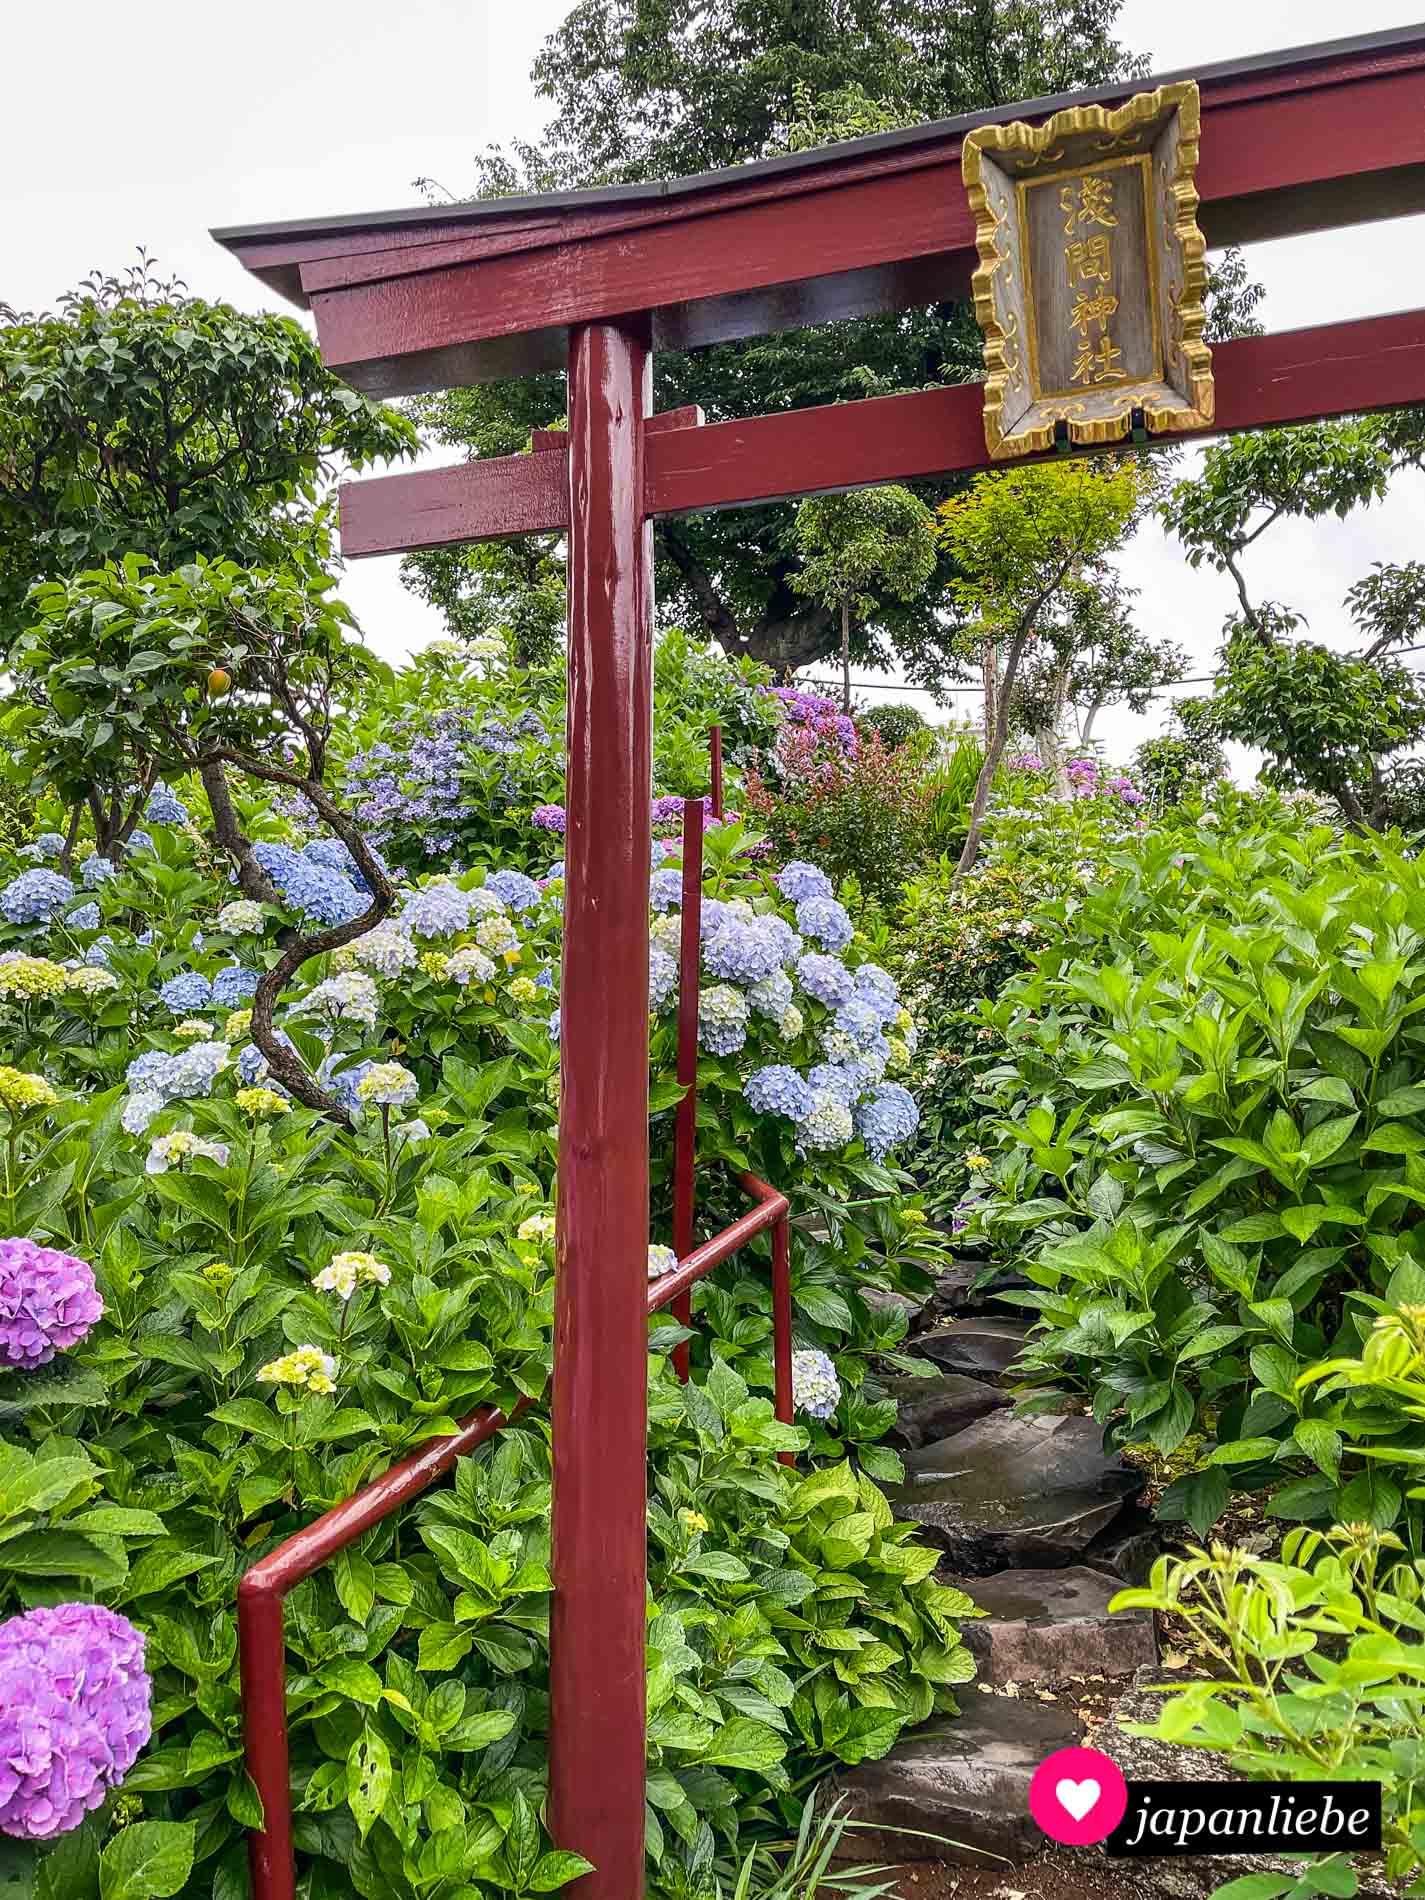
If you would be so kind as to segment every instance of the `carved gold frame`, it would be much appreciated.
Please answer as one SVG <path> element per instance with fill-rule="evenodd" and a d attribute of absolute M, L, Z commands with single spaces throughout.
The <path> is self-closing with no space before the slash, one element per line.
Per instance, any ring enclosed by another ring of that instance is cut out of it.
<path fill-rule="evenodd" d="M 1207 274 L 1195 179 L 1202 123 L 1197 83 L 1183 80 L 1137 95 L 1116 109 L 1093 105 L 1065 108 L 1040 126 L 1019 121 L 977 128 L 965 136 L 960 168 L 975 223 L 979 263 L 972 280 L 973 305 L 985 339 L 984 427 L 990 459 L 1009 459 L 1052 449 L 1058 422 L 1065 422 L 1071 443 L 1089 447 L 1125 439 L 1132 431 L 1132 411 L 1141 408 L 1150 433 L 1209 428 L 1216 412 L 1210 349 L 1203 339 Z M 1148 222 L 1148 258 L 1171 323 L 1170 349 L 1174 374 L 1118 393 L 1024 400 L 1031 388 L 1026 363 L 1034 312 L 1020 309 L 1024 289 L 1016 281 L 1012 223 L 1018 212 L 1016 180 L 1056 165 L 1071 173 L 1115 153 L 1151 155 L 1176 118 L 1177 142 L 1163 186 L 1163 222 Z"/>

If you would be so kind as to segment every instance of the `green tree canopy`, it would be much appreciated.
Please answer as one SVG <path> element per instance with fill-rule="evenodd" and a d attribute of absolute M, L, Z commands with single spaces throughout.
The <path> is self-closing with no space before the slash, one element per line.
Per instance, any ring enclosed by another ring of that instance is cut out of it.
<path fill-rule="evenodd" d="M 61 300 L 57 313 L 36 315 L 0 308 L 0 648 L 7 649 L 26 623 L 25 595 L 34 582 L 71 575 L 137 553 L 167 571 L 199 556 L 257 566 L 323 558 L 328 550 L 320 500 L 332 472 L 411 452 L 416 438 L 408 420 L 348 388 L 323 367 L 314 339 L 297 323 L 188 297 L 178 284 L 160 282 L 143 263 L 119 277 L 93 278 Z"/>
<path fill-rule="evenodd" d="M 1067 595 L 1101 573 L 1105 557 L 1119 547 L 1135 522 L 1150 474 L 1134 460 L 1079 461 L 1026 464 L 984 474 L 942 507 L 942 539 L 957 564 L 952 592 L 969 625 L 967 644 L 979 654 L 989 649 L 1003 660 L 987 683 L 985 755 L 971 807 L 970 824 L 957 875 L 964 876 L 975 864 L 990 789 L 1007 740 L 1020 667 L 1028 647 L 1068 611 Z"/>
<path fill-rule="evenodd" d="M 925 587 L 937 565 L 936 519 L 932 511 L 903 485 L 883 485 L 845 493 L 816 496 L 803 501 L 796 510 L 796 533 L 805 566 L 792 579 L 793 587 L 839 613 L 844 712 L 851 712 L 849 632 L 852 616 L 863 618 L 875 610 L 877 592 L 902 601 L 914 599 Z"/>
<path fill-rule="evenodd" d="M 537 58 L 533 77 L 555 113 L 544 141 L 484 155 L 476 180 L 478 196 L 680 175 L 879 130 L 1131 76 L 1142 68 L 1113 38 L 1114 0 L 713 0 L 694 9 L 666 0 L 579 0 Z M 713 421 L 972 379 L 981 373 L 980 336 L 967 305 L 946 303 L 876 318 L 826 325 L 658 358 L 656 406 L 699 403 Z M 837 651 L 840 610 L 793 586 L 802 565 L 793 505 L 779 505 L 658 523 L 659 593 L 664 612 L 704 626 L 728 652 L 795 669 Z M 480 456 L 514 453 L 565 409 L 561 377 L 437 394 L 416 404 L 416 414 L 437 442 Z M 920 680 L 935 684 L 954 668 L 946 588 L 954 567 L 944 552 L 929 583 L 907 600 L 876 586 L 850 628 L 853 657 L 871 665 L 898 656 Z M 412 557 L 407 578 L 425 598 L 501 623 L 519 572 L 462 549 Z M 944 484 L 916 484 L 915 493 L 932 505 L 943 497 Z"/>
<path fill-rule="evenodd" d="M 1244 556 L 1266 532 L 1283 519 L 1341 518 L 1384 495 L 1394 474 L 1425 462 L 1425 412 L 1404 410 L 1239 436 L 1211 446 L 1199 477 L 1176 484 L 1162 504 L 1162 516 L 1183 544 L 1190 566 L 1207 564 L 1232 576 L 1239 605 L 1227 624 L 1213 712 L 1221 735 L 1263 750 L 1275 782 L 1329 796 L 1353 826 L 1419 821 L 1419 768 L 1386 769 L 1386 761 L 1425 738 L 1425 695 L 1413 674 L 1390 653 L 1425 625 L 1425 568 L 1419 563 L 1381 564 L 1349 590 L 1345 601 L 1364 643 L 1359 652 L 1343 654 L 1296 636 L 1304 617 L 1289 605 L 1255 599 L 1248 586 Z"/>

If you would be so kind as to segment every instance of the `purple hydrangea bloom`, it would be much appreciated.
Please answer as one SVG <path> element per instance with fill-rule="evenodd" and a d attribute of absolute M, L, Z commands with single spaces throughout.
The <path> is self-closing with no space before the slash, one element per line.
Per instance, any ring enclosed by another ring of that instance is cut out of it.
<path fill-rule="evenodd" d="M 828 876 L 817 867 L 805 861 L 792 860 L 776 876 L 776 883 L 783 896 L 791 902 L 798 903 L 809 898 L 834 898 L 834 888 Z"/>
<path fill-rule="evenodd" d="M 218 972 L 213 979 L 211 991 L 212 1003 L 219 1007 L 230 1008 L 252 997 L 258 986 L 259 974 L 256 970 L 235 964 L 226 967 Z"/>
<path fill-rule="evenodd" d="M 85 1261 L 22 1238 L 0 1239 L 0 1365 L 28 1370 L 44 1364 L 85 1337 L 104 1310 L 91 1267 Z M 4 1772 L 4 1750 L 0 1746 L 0 1778 Z"/>
<path fill-rule="evenodd" d="M 562 835 L 566 831 L 567 817 L 565 809 L 561 804 L 549 803 L 536 806 L 531 814 L 531 823 L 538 828 Z"/>
<path fill-rule="evenodd" d="M 0 1622 L 0 1832 L 23 1839 L 46 1840 L 75 1828 L 127 1774 L 151 1734 L 151 1683 L 145 1668 L 145 1637 L 125 1617 L 93 1603 L 67 1603 L 34 1609 Z"/>
<path fill-rule="evenodd" d="M 792 1067 L 778 1064 L 767 1066 L 752 1073 L 744 1080 L 742 1092 L 749 1105 L 758 1112 L 780 1114 L 795 1122 L 803 1120 L 812 1111 L 814 1104 L 811 1086 Z"/>
<path fill-rule="evenodd" d="M 854 927 L 848 914 L 842 905 L 833 898 L 811 897 L 800 901 L 796 907 L 797 928 L 828 951 L 838 951 L 850 944 L 854 935 Z"/>
<path fill-rule="evenodd" d="M 503 868 L 487 877 L 483 888 L 488 891 L 492 891 L 511 909 L 518 913 L 531 908 L 539 902 L 539 890 L 535 881 L 517 870 Z"/>
<path fill-rule="evenodd" d="M 8 922 L 15 924 L 47 922 L 75 895 L 75 886 L 70 879 L 43 868 L 36 868 L 22 873 L 10 882 L 0 893 L 0 910 Z"/>
<path fill-rule="evenodd" d="M 654 798 L 651 805 L 651 818 L 654 823 L 665 823 L 682 817 L 684 801 L 681 796 L 669 794 Z"/>
<path fill-rule="evenodd" d="M 797 965 L 797 977 L 806 993 L 828 1007 L 837 1008 L 854 994 L 854 979 L 850 970 L 836 957 L 810 953 L 800 958 Z"/>

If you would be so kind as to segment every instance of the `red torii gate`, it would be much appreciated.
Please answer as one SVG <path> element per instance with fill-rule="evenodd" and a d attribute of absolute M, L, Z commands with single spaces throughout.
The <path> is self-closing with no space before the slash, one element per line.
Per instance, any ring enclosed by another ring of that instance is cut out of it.
<path fill-rule="evenodd" d="M 598 1867 L 577 1889 L 588 1900 L 636 1900 L 643 1888 L 647 1141 L 647 880 L 650 863 L 652 520 L 656 516 L 987 467 L 978 384 L 702 426 L 696 410 L 650 416 L 651 353 L 966 296 L 976 261 L 974 224 L 958 168 L 962 138 L 978 124 L 1045 117 L 1067 105 L 1116 104 L 1152 80 L 1033 102 L 672 182 L 215 231 L 252 272 L 313 314 L 326 363 L 358 388 L 387 397 L 568 367 L 568 435 L 542 431 L 530 454 L 359 482 L 342 490 L 343 552 L 363 556 L 548 530 L 568 533 L 568 810 L 553 1433 L 554 1460 L 550 1827 Z M 1198 70 L 1202 104 L 1199 222 L 1212 248 L 1425 212 L 1425 25 Z M 1425 400 L 1425 310 L 1216 345 L 1217 433 Z"/>

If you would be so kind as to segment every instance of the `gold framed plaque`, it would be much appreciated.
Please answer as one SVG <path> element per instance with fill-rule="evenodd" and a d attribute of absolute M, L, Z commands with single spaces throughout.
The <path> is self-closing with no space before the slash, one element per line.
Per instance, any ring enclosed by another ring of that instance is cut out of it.
<path fill-rule="evenodd" d="M 1049 450 L 1058 438 L 1082 447 L 1125 439 L 1139 429 L 1154 434 L 1208 427 L 1215 416 L 1211 353 L 1204 340 L 1205 243 L 1196 219 L 1200 111 L 1197 84 L 1186 80 L 1137 95 L 1120 107 L 1084 106 L 1065 109 L 1038 126 L 1022 122 L 976 128 L 964 140 L 960 165 L 975 223 L 979 265 L 973 279 L 975 310 L 985 338 L 984 423 L 988 452 L 995 461 Z"/>

